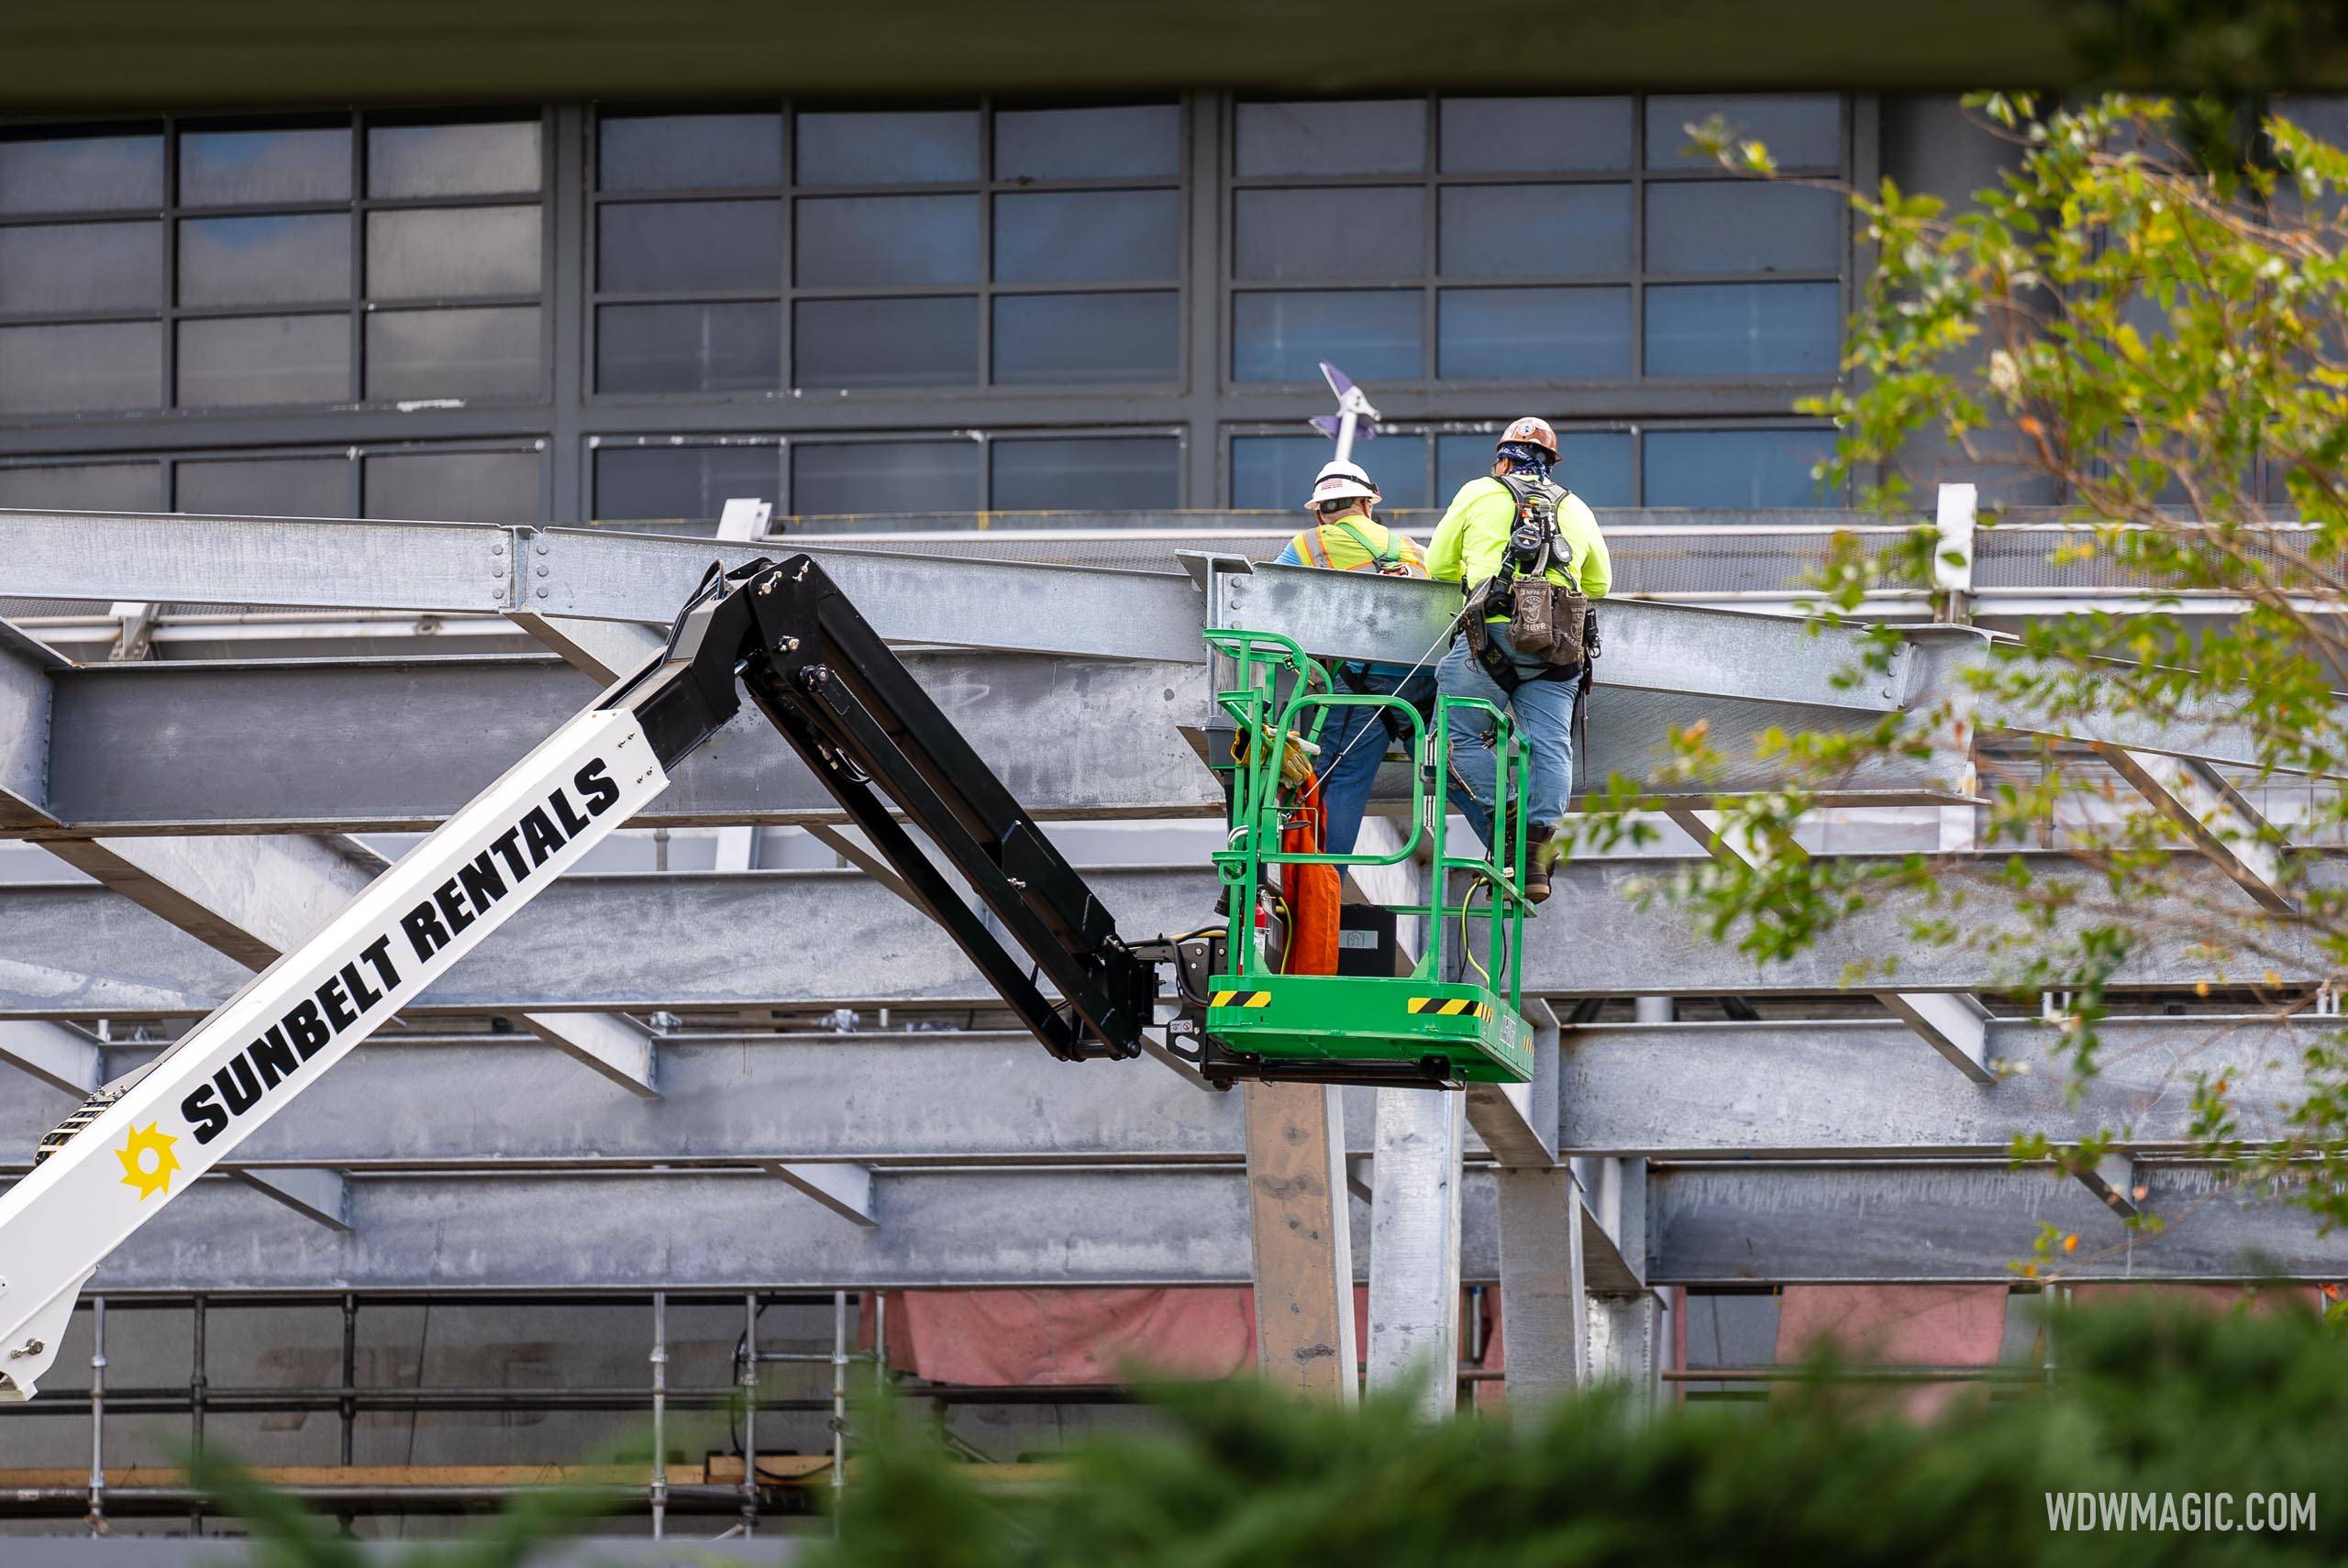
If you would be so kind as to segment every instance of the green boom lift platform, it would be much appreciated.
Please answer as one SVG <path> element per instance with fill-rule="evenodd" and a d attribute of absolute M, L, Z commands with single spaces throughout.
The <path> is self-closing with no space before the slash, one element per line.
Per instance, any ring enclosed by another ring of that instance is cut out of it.
<path fill-rule="evenodd" d="M 1230 756 L 1214 759 L 1229 793 L 1228 839 L 1213 857 L 1224 895 L 1225 929 L 1182 969 L 1199 987 L 1188 999 L 1197 1018 L 1191 1056 L 1210 1082 L 1245 1079 L 1444 1088 L 1479 1082 L 1518 1083 L 1531 1079 L 1533 1031 L 1521 1013 L 1522 935 L 1530 906 L 1521 894 L 1525 859 L 1523 745 L 1506 713 L 1474 699 L 1438 697 L 1431 726 L 1401 699 L 1338 690 L 1325 668 L 1278 634 L 1213 628 L 1203 634 L 1216 657 L 1216 705 L 1236 728 Z M 1385 867 L 1414 859 L 1426 845 L 1430 896 L 1425 904 L 1392 907 L 1421 921 L 1423 950 L 1409 976 L 1281 973 L 1278 922 L 1261 912 L 1278 902 L 1279 868 L 1287 865 Z M 1371 707 L 1394 719 L 1412 758 L 1411 831 L 1390 854 L 1301 853 L 1282 849 L 1282 833 L 1301 805 L 1296 752 L 1310 752 L 1335 711 Z M 1514 803 L 1505 819 L 1514 825 L 1497 854 L 1455 855 L 1447 842 L 1445 779 L 1453 730 L 1471 710 L 1494 723 L 1494 800 Z"/>

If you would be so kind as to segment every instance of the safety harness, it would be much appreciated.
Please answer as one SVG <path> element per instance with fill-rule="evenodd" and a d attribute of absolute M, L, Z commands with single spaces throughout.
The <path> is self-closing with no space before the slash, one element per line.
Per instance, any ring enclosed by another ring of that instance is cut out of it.
<path fill-rule="evenodd" d="M 1470 592 L 1463 615 L 1470 652 L 1490 679 L 1510 696 L 1526 680 L 1576 680 L 1572 724 L 1579 732 L 1600 647 L 1597 611 L 1579 588 L 1578 563 L 1558 527 L 1557 510 L 1571 492 L 1550 480 L 1496 476 L 1516 503 L 1516 520 L 1499 570 Z M 1506 617 L 1511 644 L 1518 652 L 1543 659 L 1542 668 L 1527 673 L 1490 634 L 1490 619 Z M 1570 585 L 1553 582 L 1547 575 L 1554 567 L 1576 579 Z"/>

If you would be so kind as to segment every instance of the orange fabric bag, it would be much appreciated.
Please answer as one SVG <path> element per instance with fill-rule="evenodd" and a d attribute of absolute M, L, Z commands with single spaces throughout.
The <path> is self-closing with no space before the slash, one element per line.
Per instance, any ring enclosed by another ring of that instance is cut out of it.
<path fill-rule="evenodd" d="M 1342 871 L 1336 865 L 1282 865 L 1281 889 L 1289 908 L 1289 932 L 1282 973 L 1335 975 L 1338 968 Z M 1322 853 L 1324 842 L 1320 781 L 1316 776 L 1300 790 L 1295 815 L 1282 831 L 1281 848 L 1284 853 Z"/>

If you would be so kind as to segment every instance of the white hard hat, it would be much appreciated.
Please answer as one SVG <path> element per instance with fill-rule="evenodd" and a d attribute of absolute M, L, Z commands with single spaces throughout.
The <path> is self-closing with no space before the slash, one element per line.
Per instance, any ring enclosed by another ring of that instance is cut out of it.
<path fill-rule="evenodd" d="M 1376 501 L 1381 497 L 1364 469 L 1353 462 L 1332 460 L 1321 469 L 1305 506 L 1307 510 L 1317 510 L 1322 503 L 1335 500 L 1360 498 Z"/>

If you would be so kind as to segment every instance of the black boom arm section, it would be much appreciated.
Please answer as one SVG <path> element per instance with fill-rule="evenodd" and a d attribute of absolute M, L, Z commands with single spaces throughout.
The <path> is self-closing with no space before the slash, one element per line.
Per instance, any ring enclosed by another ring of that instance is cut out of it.
<path fill-rule="evenodd" d="M 1067 1060 L 1135 1056 L 1153 1016 L 1157 970 L 1122 941 L 1109 911 L 816 562 L 803 554 L 722 572 L 714 566 L 672 627 L 665 657 L 609 695 L 604 705 L 635 712 L 665 769 L 674 766 L 737 714 L 745 690 L 934 917 L 1053 1055 Z M 1023 962 L 891 812 L 889 802 L 926 836 L 1031 962 Z M 1065 1000 L 1055 1005 L 1036 982 L 1040 975 Z"/>

